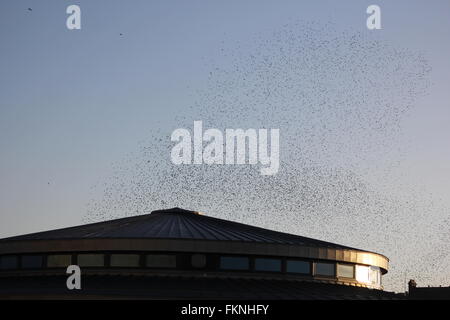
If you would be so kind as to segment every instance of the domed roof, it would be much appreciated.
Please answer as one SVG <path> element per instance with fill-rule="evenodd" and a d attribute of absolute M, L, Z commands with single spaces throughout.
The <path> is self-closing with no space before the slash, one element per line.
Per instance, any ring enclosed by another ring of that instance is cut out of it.
<path fill-rule="evenodd" d="M 84 225 L 0 239 L 0 254 L 8 254 L 42 252 L 119 251 L 148 251 L 209 252 L 209 253 L 266 255 L 337 261 L 377 266 L 383 269 L 383 273 L 387 272 L 389 259 L 381 254 L 305 237 L 271 230 L 203 215 L 198 212 L 185 210 L 177 208 L 158 210 L 148 214 Z"/>
<path fill-rule="evenodd" d="M 302 245 L 346 249 L 356 249 L 332 243 L 296 235 L 279 232 L 244 224 L 206 216 L 194 211 L 177 208 L 158 210 L 148 214 L 91 224 L 6 238 L 0 241 L 31 240 L 81 239 L 104 238 L 125 238 L 158 239 L 180 239 L 203 240 L 239 241 L 279 244 Z"/>

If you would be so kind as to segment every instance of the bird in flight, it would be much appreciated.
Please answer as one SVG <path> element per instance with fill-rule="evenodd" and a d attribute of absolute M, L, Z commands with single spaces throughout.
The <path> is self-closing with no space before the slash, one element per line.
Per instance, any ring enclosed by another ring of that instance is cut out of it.
<path fill-rule="evenodd" d="M 32 11 L 32 8 L 28 8 L 28 11 Z"/>

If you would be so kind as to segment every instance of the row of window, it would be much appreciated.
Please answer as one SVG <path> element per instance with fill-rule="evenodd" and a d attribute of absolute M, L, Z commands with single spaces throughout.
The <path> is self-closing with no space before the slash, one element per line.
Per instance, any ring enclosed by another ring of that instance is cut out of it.
<path fill-rule="evenodd" d="M 198 254 L 142 254 L 118 253 L 107 254 L 99 253 L 81 253 L 76 255 L 68 254 L 28 255 L 17 256 L 13 255 L 0 256 L 0 270 L 51 268 L 64 268 L 74 263 L 82 267 L 104 267 L 137 268 L 141 267 L 156 268 L 190 268 L 199 269 L 203 268 L 236 271 L 283 272 L 295 274 L 354 279 L 360 282 L 373 285 L 381 285 L 381 273 L 379 267 L 323 262 L 314 262 L 301 260 L 270 258 L 239 256 L 222 256 Z"/>
<path fill-rule="evenodd" d="M 332 277 L 347 278 L 356 280 L 363 283 L 377 286 L 381 285 L 381 272 L 379 267 L 367 266 L 347 264 L 318 262 L 312 263 L 308 261 L 294 260 L 286 259 L 286 272 L 299 274 Z M 247 257 L 221 257 L 220 262 L 220 268 L 227 270 L 250 270 L 250 259 Z M 254 263 L 254 270 L 257 271 L 278 272 L 282 272 L 282 264 L 280 259 L 264 258 L 255 258 Z M 314 272 L 312 269 L 314 266 Z"/>
<path fill-rule="evenodd" d="M 20 268 L 25 269 L 37 269 L 45 267 L 52 268 L 63 268 L 75 263 L 81 267 L 103 267 L 107 264 L 105 262 L 106 254 L 80 254 L 76 255 L 76 261 L 72 262 L 72 254 L 53 254 L 45 256 L 46 260 L 44 263 L 44 255 L 24 255 L 20 257 Z M 141 265 L 140 261 L 141 257 L 139 254 L 112 254 L 108 256 L 110 259 L 109 266 L 114 267 L 140 267 Z M 145 266 L 153 268 L 176 268 L 176 255 L 153 255 L 145 255 Z M 19 257 L 10 255 L 0 257 L 0 270 L 4 270 L 19 269 Z"/>

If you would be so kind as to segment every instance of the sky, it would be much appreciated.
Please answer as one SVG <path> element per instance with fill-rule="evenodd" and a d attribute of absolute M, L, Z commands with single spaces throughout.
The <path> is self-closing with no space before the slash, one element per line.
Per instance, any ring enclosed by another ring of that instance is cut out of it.
<path fill-rule="evenodd" d="M 425 1 L 244 1 L 111 1 L 6 0 L 0 3 L 0 237 L 4 237 L 80 224 L 99 206 L 104 209 L 111 205 L 111 200 L 104 200 L 106 190 L 113 190 L 116 197 L 120 189 L 109 186 L 117 175 L 116 169 L 143 157 L 141 151 L 159 128 L 166 136 L 175 128 L 192 124 L 193 115 L 211 115 L 214 111 L 215 94 L 224 92 L 220 84 L 239 81 L 241 67 L 251 70 L 265 54 L 275 58 L 276 39 L 287 39 L 273 34 L 289 31 L 304 40 L 303 26 L 314 22 L 322 31 L 313 34 L 320 38 L 335 34 L 338 41 L 357 33 L 362 47 L 373 39 L 386 46 L 378 54 L 387 62 L 394 52 L 406 50 L 405 71 L 402 77 L 390 76 L 394 84 L 402 80 L 406 87 L 397 85 L 399 97 L 407 91 L 410 78 L 424 83 L 424 89 L 411 100 L 398 98 L 394 89 L 385 96 L 378 92 L 383 102 L 408 104 L 408 109 L 395 124 L 394 140 L 383 130 L 380 140 L 373 140 L 376 150 L 364 149 L 345 170 L 354 172 L 377 191 L 385 195 L 395 193 L 402 210 L 412 209 L 411 217 L 424 207 L 427 215 L 405 221 L 406 228 L 401 228 L 405 213 L 394 218 L 396 227 L 385 231 L 377 230 L 378 222 L 361 230 L 374 233 L 399 233 L 398 241 L 411 240 L 407 232 L 423 232 L 422 242 L 432 233 L 445 237 L 449 214 L 450 166 L 450 89 L 450 44 L 448 40 L 450 29 L 450 4 L 447 0 Z M 396 258 L 401 262 L 394 270 L 397 275 L 388 288 L 400 291 L 404 275 L 419 278 L 422 269 L 410 267 L 414 247 L 404 249 L 343 236 L 339 231 L 335 236 L 305 222 L 302 234 L 357 247 L 362 247 L 389 255 L 394 266 Z M 252 215 L 210 212 L 215 215 L 295 233 L 296 229 L 287 221 L 276 225 L 270 219 L 263 221 Z M 366 8 L 372 4 L 380 5 L 382 14 L 382 30 L 368 30 L 366 26 Z M 72 4 L 81 6 L 82 30 L 67 30 L 65 8 Z M 423 279 L 426 283 L 450 285 L 449 271 L 436 279 L 431 268 Z M 424 255 L 449 243 L 448 237 L 420 247 Z M 407 74 L 414 71 L 418 57 L 427 67 L 426 77 Z M 233 127 L 246 126 L 228 114 L 217 123 Z M 225 72 L 215 74 L 219 70 L 237 70 L 232 77 Z M 353 156 L 361 146 L 355 144 L 349 151 Z M 377 51 L 370 53 L 368 62 L 376 60 Z M 203 202 L 200 206 L 206 211 L 215 208 Z M 277 119 L 267 125 L 279 125 L 284 118 Z M 387 141 L 389 145 L 388 151 L 378 147 Z M 368 201 L 375 211 L 378 201 Z M 390 257 L 404 252 L 406 258 Z M 231 106 L 226 110 L 234 114 L 237 110 Z M 328 53 L 329 60 L 339 54 Z M 364 92 L 371 92 L 371 88 L 363 86 Z M 204 108 L 212 103 L 209 114 Z M 412 199 L 411 207 L 403 205 Z M 130 181 L 122 175 L 120 181 Z M 435 255 L 430 260 L 438 263 Z"/>

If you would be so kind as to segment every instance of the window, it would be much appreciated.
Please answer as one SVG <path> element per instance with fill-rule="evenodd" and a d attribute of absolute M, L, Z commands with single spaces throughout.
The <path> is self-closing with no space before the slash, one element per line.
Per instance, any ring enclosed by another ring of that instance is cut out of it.
<path fill-rule="evenodd" d="M 139 267 L 140 263 L 140 256 L 137 254 L 111 254 L 111 258 L 110 263 L 112 267 Z"/>
<path fill-rule="evenodd" d="M 310 262 L 305 261 L 289 260 L 288 259 L 286 266 L 286 271 L 290 273 L 297 273 L 306 274 L 310 274 L 311 272 Z"/>
<path fill-rule="evenodd" d="M 191 261 L 192 267 L 197 268 L 204 268 L 206 265 L 206 256 L 202 254 L 194 254 L 193 256 L 192 254 Z"/>
<path fill-rule="evenodd" d="M 18 267 L 18 257 L 16 256 L 4 256 L 0 257 L 0 269 L 3 270 L 17 269 Z"/>
<path fill-rule="evenodd" d="M 146 266 L 152 268 L 175 268 L 176 266 L 176 256 L 174 255 L 147 255 L 146 258 Z"/>
<path fill-rule="evenodd" d="M 369 281 L 369 267 L 367 266 L 356 265 L 356 279 L 358 282 L 367 283 L 368 285 Z"/>
<path fill-rule="evenodd" d="M 281 260 L 277 259 L 255 258 L 255 270 L 258 271 L 281 272 Z"/>
<path fill-rule="evenodd" d="M 353 278 L 354 278 L 354 267 L 353 265 L 343 264 L 338 264 L 337 267 L 337 273 L 338 277 Z"/>
<path fill-rule="evenodd" d="M 376 267 L 373 266 L 369 267 L 369 282 L 373 285 L 377 285 L 377 286 L 381 285 L 381 272 L 379 267 Z"/>
<path fill-rule="evenodd" d="M 53 268 L 64 267 L 71 265 L 71 255 L 49 255 L 47 258 L 47 267 Z"/>
<path fill-rule="evenodd" d="M 249 268 L 249 258 L 245 257 L 220 257 L 220 269 L 231 270 L 248 270 Z"/>
<path fill-rule="evenodd" d="M 104 254 L 79 254 L 78 257 L 77 261 L 79 266 L 82 267 L 100 267 L 104 266 Z"/>
<path fill-rule="evenodd" d="M 327 276 L 335 276 L 335 265 L 331 263 L 316 263 L 316 269 L 315 273 L 316 275 Z"/>
<path fill-rule="evenodd" d="M 23 255 L 21 259 L 21 267 L 24 269 L 33 269 L 42 268 L 43 262 L 43 257 L 40 255 Z"/>
<path fill-rule="evenodd" d="M 381 286 L 381 272 L 379 267 L 371 266 L 365 266 L 357 265 L 356 268 L 356 279 L 357 281 L 371 285 L 377 286 Z"/>

